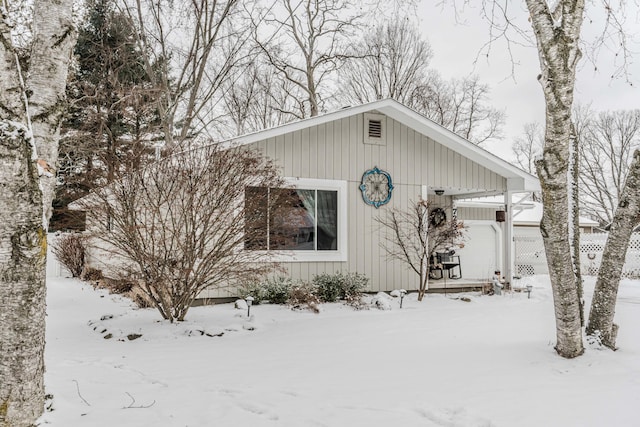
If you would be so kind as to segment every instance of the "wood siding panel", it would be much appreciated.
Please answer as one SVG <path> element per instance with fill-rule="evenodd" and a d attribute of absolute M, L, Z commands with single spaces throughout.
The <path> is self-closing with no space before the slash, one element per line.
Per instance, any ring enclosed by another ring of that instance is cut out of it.
<path fill-rule="evenodd" d="M 293 132 L 266 141 L 256 142 L 254 146 L 272 157 L 282 168 L 284 176 L 342 180 L 347 181 L 347 221 L 346 232 L 348 237 L 347 262 L 303 262 L 282 264 L 293 278 L 309 281 L 317 274 L 324 272 L 349 271 L 363 273 L 370 279 L 369 291 L 390 290 L 404 288 L 410 290 L 416 289 L 418 285 L 417 275 L 401 262 L 388 259 L 381 244 L 389 237 L 389 231 L 381 228 L 376 222 L 376 217 L 386 215 L 392 208 L 406 210 L 419 198 L 422 185 L 447 188 L 500 190 L 505 188 L 505 180 L 501 177 L 431 139 L 389 118 L 383 122 L 386 127 L 386 142 L 378 145 L 364 143 L 364 115 L 358 115 Z M 377 209 L 364 203 L 359 188 L 362 173 L 375 166 L 390 172 L 395 187 L 390 204 Z M 459 209 L 460 219 L 485 219 L 486 213 L 472 212 Z M 445 203 L 449 198 L 433 196 L 435 203 Z"/>

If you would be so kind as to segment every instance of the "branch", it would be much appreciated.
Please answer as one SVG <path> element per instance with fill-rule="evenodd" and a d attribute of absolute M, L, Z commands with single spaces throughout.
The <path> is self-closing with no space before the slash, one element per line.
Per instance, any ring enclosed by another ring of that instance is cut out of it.
<path fill-rule="evenodd" d="M 130 393 L 126 392 L 125 392 L 131 399 L 131 403 L 127 406 L 126 406 L 121 409 L 144 409 L 152 407 L 156 402 L 154 399 L 152 403 L 151 403 L 147 405 L 134 405 L 135 403 L 135 399 Z"/>
<path fill-rule="evenodd" d="M 77 393 L 80 398 L 87 406 L 91 406 L 89 402 L 82 396 L 80 392 L 79 385 L 78 381 L 74 379 L 75 380 L 71 380 L 76 384 Z"/>

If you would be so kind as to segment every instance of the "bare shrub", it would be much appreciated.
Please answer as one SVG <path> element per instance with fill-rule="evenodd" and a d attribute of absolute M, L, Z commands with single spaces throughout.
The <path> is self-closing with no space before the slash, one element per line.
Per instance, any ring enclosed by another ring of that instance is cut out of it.
<path fill-rule="evenodd" d="M 294 309 L 307 309 L 316 313 L 320 313 L 320 301 L 315 292 L 316 288 L 312 285 L 307 283 L 300 283 L 292 287 L 289 293 L 288 304 Z"/>
<path fill-rule="evenodd" d="M 141 284 L 142 289 L 165 319 L 183 321 L 194 299 L 205 289 L 219 289 L 258 280 L 273 270 L 274 264 L 268 262 L 263 251 L 253 250 L 249 244 L 266 238 L 266 226 L 272 207 L 259 197 L 245 197 L 246 188 L 277 188 L 285 186 L 274 164 L 259 153 L 242 147 L 228 148 L 211 145 L 179 153 L 136 171 L 83 199 L 81 204 L 89 214 L 88 225 L 93 236 L 104 243 L 118 259 L 124 259 L 123 273 Z M 246 224 L 244 212 L 251 212 L 254 223 Z"/>
<path fill-rule="evenodd" d="M 72 275 L 72 277 L 80 277 L 84 268 L 86 247 L 85 246 L 85 238 L 79 234 L 73 233 L 71 234 L 63 234 L 56 239 L 55 243 L 52 247 L 52 251 L 56 258 Z"/>
<path fill-rule="evenodd" d="M 429 260 L 437 251 L 449 248 L 453 246 L 462 247 L 466 228 L 463 223 L 454 218 L 450 220 L 439 218 L 437 214 L 444 211 L 440 209 L 430 210 L 430 203 L 426 200 L 421 199 L 413 204 L 409 210 L 403 211 L 394 209 L 389 211 L 385 217 L 379 217 L 375 220 L 385 229 L 389 231 L 386 235 L 386 240 L 381 243 L 389 259 L 396 259 L 406 264 L 419 278 L 418 300 L 422 301 L 427 289 L 429 276 Z"/>
<path fill-rule="evenodd" d="M 86 267 L 82 272 L 80 276 L 81 280 L 90 282 L 91 281 L 98 281 L 104 278 L 102 271 L 98 269 L 90 267 Z"/>

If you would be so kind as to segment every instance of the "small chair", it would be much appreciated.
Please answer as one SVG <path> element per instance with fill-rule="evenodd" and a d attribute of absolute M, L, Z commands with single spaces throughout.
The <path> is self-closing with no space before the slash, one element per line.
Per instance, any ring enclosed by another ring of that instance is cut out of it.
<path fill-rule="evenodd" d="M 436 269 L 440 270 L 440 277 L 441 279 L 444 273 L 443 271 L 446 270 L 449 279 L 458 279 L 462 277 L 461 270 L 461 264 L 459 255 L 454 255 L 453 251 L 448 252 L 440 252 L 436 253 L 438 268 Z M 456 268 L 458 269 L 458 274 L 452 274 L 452 270 Z"/>

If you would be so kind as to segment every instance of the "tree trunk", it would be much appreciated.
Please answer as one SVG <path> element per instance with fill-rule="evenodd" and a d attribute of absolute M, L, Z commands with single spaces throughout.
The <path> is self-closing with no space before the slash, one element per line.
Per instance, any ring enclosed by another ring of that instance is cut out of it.
<path fill-rule="evenodd" d="M 31 158 L 32 152 L 25 127 L 4 120 L 0 122 L 0 183 L 0 197 L 2 201 L 0 209 L 0 427 L 33 425 L 42 412 L 44 406 L 43 365 L 45 321 L 45 283 L 46 237 L 42 221 L 42 201 L 39 187 L 37 168 Z"/>
<path fill-rule="evenodd" d="M 560 0 L 551 11 L 546 0 L 526 0 L 534 33 L 537 41 L 541 72 L 539 79 L 545 96 L 546 112 L 545 142 L 542 159 L 535 162 L 542 189 L 543 211 L 541 227 L 553 290 L 557 339 L 556 350 L 562 357 L 573 358 L 583 353 L 582 334 L 580 318 L 580 306 L 577 281 L 572 266 L 571 246 L 569 242 L 569 221 L 568 185 L 571 129 L 571 113 L 576 66 L 581 56 L 578 45 L 584 10 L 584 0 Z"/>
<path fill-rule="evenodd" d="M 588 325 L 586 331 L 588 335 L 598 337 L 601 343 L 614 350 L 616 344 L 617 326 L 613 322 L 619 283 L 631 234 L 640 217 L 640 151 L 636 150 L 634 154 L 633 161 L 614 216 L 602 257 L 602 262 L 599 270 L 590 312 Z"/>
<path fill-rule="evenodd" d="M 573 229 L 572 240 L 572 251 L 574 271 L 576 276 L 577 285 L 581 327 L 585 327 L 584 310 L 583 281 L 581 273 L 580 244 L 581 233 L 580 226 L 580 213 L 579 182 L 580 167 L 579 158 L 579 140 L 573 123 L 571 127 L 572 137 L 572 167 L 571 171 L 572 179 L 571 193 L 572 201 L 572 225 Z"/>
<path fill-rule="evenodd" d="M 67 69 L 75 37 L 75 29 L 72 23 L 72 0 L 36 0 L 34 4 L 34 35 L 29 66 L 29 79 L 25 81 L 19 66 L 4 17 L 0 17 L 0 184 L 0 302 L 0 426 L 33 426 L 44 410 L 44 387 L 43 383 L 45 331 L 46 222 L 50 216 L 54 182 L 53 176 L 40 180 L 36 160 L 40 158 L 53 166 L 57 160 L 58 132 L 63 110 Z M 26 107 L 26 94 L 30 94 L 29 108 Z M 28 129 L 31 121 L 34 129 Z"/>
<path fill-rule="evenodd" d="M 32 45 L 27 89 L 30 94 L 29 103 L 33 134 L 39 158 L 47 162 L 53 171 L 57 168 L 59 133 L 66 106 L 65 92 L 70 58 L 74 48 L 77 34 L 72 19 L 72 10 L 73 0 L 37 0 L 34 12 L 34 28 L 36 28 Z M 43 192 L 44 217 L 47 225 L 52 212 L 52 202 L 55 195 L 56 178 L 55 173 L 42 175 L 40 181 Z"/>

